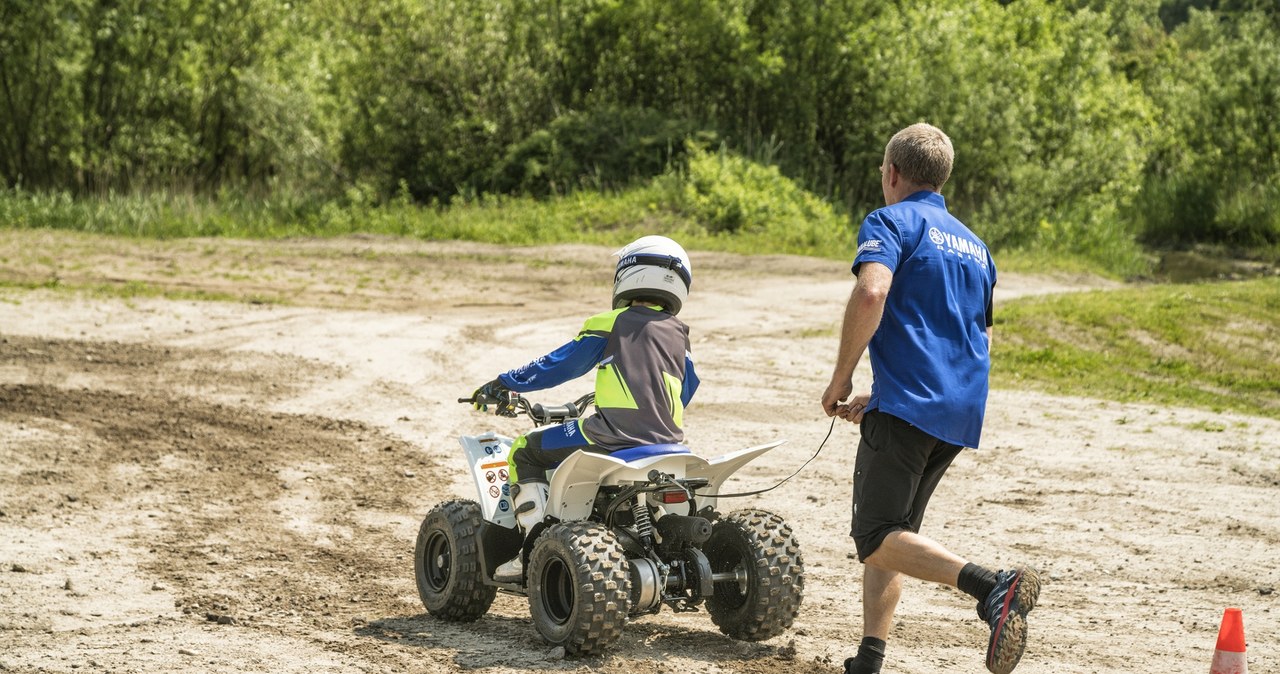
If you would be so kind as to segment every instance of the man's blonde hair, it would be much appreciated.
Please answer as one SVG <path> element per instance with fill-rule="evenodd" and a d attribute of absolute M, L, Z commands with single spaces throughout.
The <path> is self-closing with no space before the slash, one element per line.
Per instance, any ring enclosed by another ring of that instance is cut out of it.
<path fill-rule="evenodd" d="M 934 190 L 940 189 L 949 178 L 954 160 L 954 151 L 952 143 L 948 136 L 938 128 L 926 123 L 917 123 L 903 129 L 894 135 L 886 146 L 886 162 L 895 166 L 905 179 L 919 184 L 932 186 Z"/>

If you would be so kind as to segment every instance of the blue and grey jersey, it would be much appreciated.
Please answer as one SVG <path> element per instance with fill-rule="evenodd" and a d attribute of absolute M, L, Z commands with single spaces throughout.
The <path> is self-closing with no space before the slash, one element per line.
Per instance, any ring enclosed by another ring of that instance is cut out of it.
<path fill-rule="evenodd" d="M 596 413 L 580 422 L 587 441 L 607 451 L 645 445 L 683 442 L 683 413 L 699 384 L 692 360 L 687 326 L 673 315 L 647 306 L 633 306 L 599 314 L 588 319 L 575 339 L 544 356 L 499 376 L 500 380 L 512 390 L 522 393 L 550 388 L 566 382 L 595 369 Z"/>

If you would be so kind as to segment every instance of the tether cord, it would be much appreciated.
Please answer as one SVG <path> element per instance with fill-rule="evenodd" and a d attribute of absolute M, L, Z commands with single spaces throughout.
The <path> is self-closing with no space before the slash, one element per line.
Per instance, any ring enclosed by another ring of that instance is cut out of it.
<path fill-rule="evenodd" d="M 736 498 L 756 495 L 768 492 L 781 486 L 804 469 L 807 465 L 819 455 L 833 431 L 836 418 L 834 415 L 826 435 L 813 455 L 807 460 L 793 473 L 769 488 L 749 492 L 729 494 L 707 494 L 701 495 L 705 498 Z"/>

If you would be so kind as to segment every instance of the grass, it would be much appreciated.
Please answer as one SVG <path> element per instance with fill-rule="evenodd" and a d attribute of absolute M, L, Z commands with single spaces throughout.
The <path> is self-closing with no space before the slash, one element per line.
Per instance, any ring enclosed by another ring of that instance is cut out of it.
<path fill-rule="evenodd" d="M 129 281 L 121 283 L 94 283 L 66 286 L 57 277 L 41 282 L 14 281 L 0 280 L 0 289 L 39 290 L 61 290 L 95 298 L 107 298 L 128 300 L 142 298 L 156 298 L 172 300 L 214 301 L 229 302 L 245 302 L 251 304 L 286 304 L 280 297 L 257 294 L 248 296 L 226 292 L 217 292 L 201 290 L 184 290 L 165 287 L 141 281 Z"/>
<path fill-rule="evenodd" d="M 0 189 L 0 227 L 58 229 L 139 238 L 162 239 L 213 237 L 252 239 L 343 236 L 358 233 L 409 237 L 428 240 L 465 240 L 516 246 L 564 243 L 619 245 L 645 234 L 662 233 L 676 238 L 691 249 L 746 253 L 773 253 L 844 258 L 852 253 L 852 226 L 832 211 L 813 221 L 790 221 L 774 227 L 719 231 L 705 225 L 694 213 L 684 211 L 682 185 L 670 176 L 617 193 L 579 192 L 551 199 L 525 197 L 487 196 L 446 208 L 423 207 L 399 202 L 377 205 L 346 202 L 314 202 L 284 194 L 258 200 L 240 197 L 206 198 L 178 194 L 110 195 L 83 200 L 66 195 Z"/>
<path fill-rule="evenodd" d="M 1132 264 L 1124 264 L 1120 269 L 1109 265 L 1099 256 L 1090 255 L 1087 251 L 1082 254 L 1074 254 L 1061 250 L 1038 250 L 1019 249 L 995 251 L 993 255 L 999 274 L 1009 273 L 1042 274 L 1048 272 L 1060 275 L 1073 276 L 1097 276 L 1121 281 L 1133 273 Z"/>
<path fill-rule="evenodd" d="M 419 207 L 398 202 L 376 206 L 353 203 L 318 203 L 284 194 L 258 199 L 233 196 L 214 199 L 179 194 L 107 195 L 93 199 L 78 199 L 65 195 L 0 189 L 0 227 L 61 230 L 149 239 L 212 237 L 259 239 L 343 236 L 358 233 L 408 237 L 427 240 L 466 240 L 514 246 L 565 243 L 584 243 L 617 246 L 644 234 L 661 233 L 677 238 L 690 249 L 749 254 L 788 254 L 845 260 L 853 258 L 855 225 L 847 215 L 831 211 L 815 210 L 800 196 L 786 183 L 775 194 L 747 206 L 757 214 L 782 213 L 782 218 L 762 218 L 763 224 L 728 229 L 709 224 L 697 204 L 683 207 L 689 191 L 678 176 L 665 176 L 650 183 L 617 193 L 580 192 L 552 199 L 521 197 L 485 197 L 448 208 Z M 1025 272 L 1053 271 L 1111 276 L 1120 275 L 1086 251 L 1067 257 L 1059 251 L 997 251 L 997 261 L 1002 271 Z M 736 197 L 743 202 L 753 199 L 739 190 Z"/>
<path fill-rule="evenodd" d="M 1030 387 L 1052 393 L 1078 395 L 1121 401 L 1189 406 L 1280 418 L 1280 277 L 1235 282 L 1140 286 L 1121 289 L 1024 298 L 1007 302 L 997 314 L 992 385 L 1008 388 Z"/>

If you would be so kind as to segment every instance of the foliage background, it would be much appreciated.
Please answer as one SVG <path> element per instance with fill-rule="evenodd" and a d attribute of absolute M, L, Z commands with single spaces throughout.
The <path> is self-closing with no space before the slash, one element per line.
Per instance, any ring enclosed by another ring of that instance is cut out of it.
<path fill-rule="evenodd" d="M 375 230 L 430 237 L 463 236 L 475 215 L 524 211 L 527 236 L 591 238 L 614 228 L 647 227 L 722 240 L 744 237 L 781 242 L 770 249 L 847 256 L 850 233 L 863 213 L 881 204 L 876 169 L 889 135 L 906 124 L 926 120 L 948 131 L 957 145 L 957 168 L 944 191 L 952 208 L 996 249 L 1082 256 L 1123 275 L 1143 272 L 1147 249 L 1208 244 L 1274 256 L 1280 241 L 1280 8 L 1263 0 L 961 0 L 911 2 L 778 0 L 386 0 L 376 3 L 285 0 L 0 0 L 0 223 L 11 226 L 57 226 L 150 235 L 320 233 Z"/>

